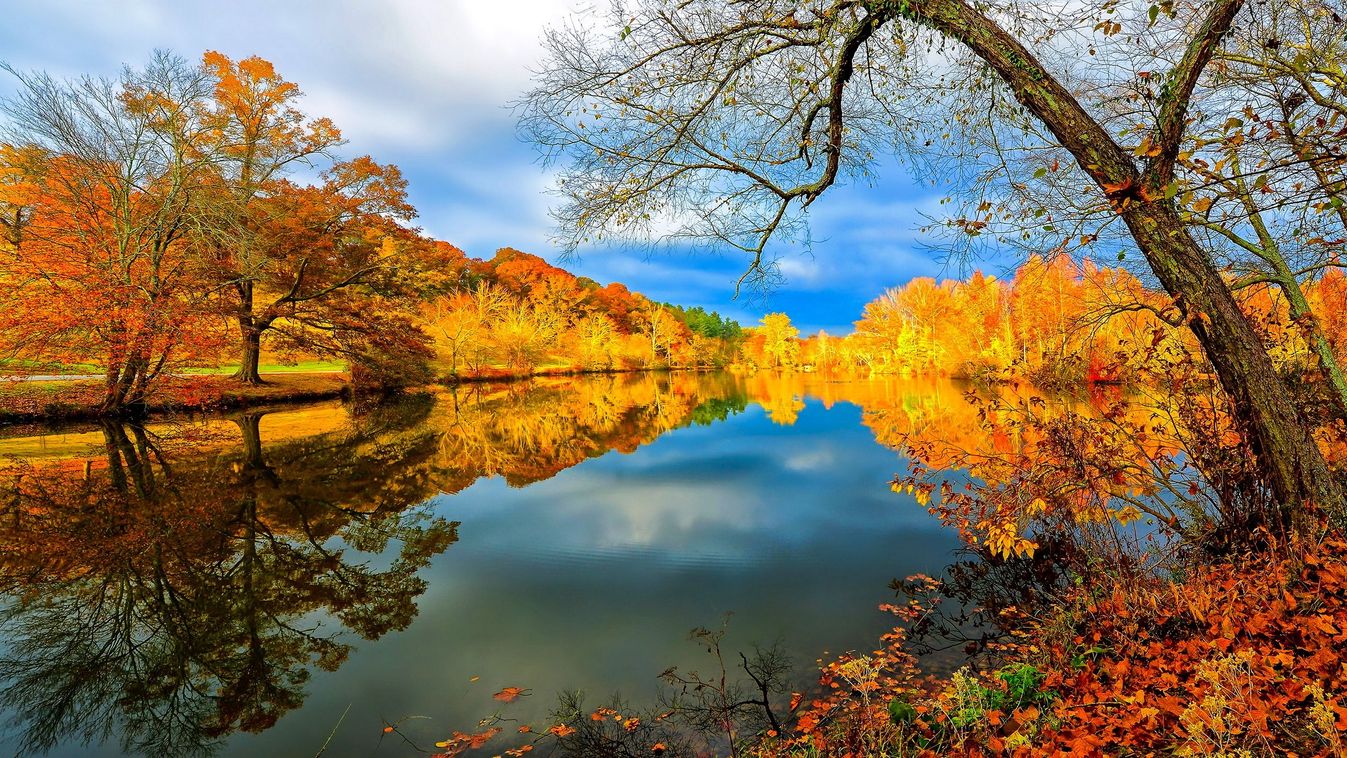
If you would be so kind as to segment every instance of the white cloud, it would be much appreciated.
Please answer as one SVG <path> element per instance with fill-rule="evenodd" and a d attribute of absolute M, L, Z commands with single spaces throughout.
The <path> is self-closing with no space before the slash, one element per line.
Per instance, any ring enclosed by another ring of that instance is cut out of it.
<path fill-rule="evenodd" d="M 821 449 L 791 455 L 784 460 L 784 465 L 787 469 L 798 472 L 808 472 L 828 468 L 835 463 L 836 457 L 831 449 Z"/>
<path fill-rule="evenodd" d="M 243 0 L 235 3 L 138 1 L 93 4 L 69 0 L 21 3 L 9 13 L 6 58 L 18 64 L 68 74 L 94 69 L 113 75 L 122 64 L 143 61 L 153 49 L 169 47 L 189 58 L 213 48 L 237 57 L 256 54 L 274 61 L 283 74 L 306 89 L 311 111 L 333 117 L 363 152 L 393 148 L 419 150 L 475 139 L 479 130 L 511 129 L 511 116 L 506 106 L 526 88 L 543 29 L 583 6 L 571 0 L 502 0 L 498 2 L 417 0 L 385 0 L 381 2 L 301 0 L 286 2 Z"/>

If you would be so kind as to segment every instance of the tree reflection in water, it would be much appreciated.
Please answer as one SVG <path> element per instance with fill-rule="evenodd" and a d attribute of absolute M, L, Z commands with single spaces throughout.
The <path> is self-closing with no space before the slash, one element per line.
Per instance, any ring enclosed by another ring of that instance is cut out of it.
<path fill-rule="evenodd" d="M 421 503 L 434 493 L 429 467 L 438 439 L 421 425 L 431 403 L 425 398 L 357 415 L 348 430 L 263 446 L 257 413 L 234 416 L 243 444 L 211 457 L 189 456 L 134 423 L 105 422 L 103 459 L 86 465 L 21 465 L 9 470 L 0 529 L 0 587 L 9 598 L 0 611 L 0 628 L 7 642 L 0 656 L 1 703 L 22 735 L 21 753 L 38 753 L 70 741 L 93 743 L 117 739 L 125 752 L 174 756 L 207 753 L 218 739 L 236 730 L 263 731 L 301 703 L 312 666 L 335 670 L 350 652 L 343 629 L 371 640 L 410 624 L 425 583 L 415 573 L 457 539 L 457 524 L 434 516 Z"/>

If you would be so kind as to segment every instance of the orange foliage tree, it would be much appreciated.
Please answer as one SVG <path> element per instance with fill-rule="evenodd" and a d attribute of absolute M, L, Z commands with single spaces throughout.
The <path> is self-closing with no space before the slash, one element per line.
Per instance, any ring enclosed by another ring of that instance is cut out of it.
<path fill-rule="evenodd" d="M 212 240 L 215 276 L 230 297 L 226 309 L 237 322 L 240 349 L 238 378 L 249 384 L 262 381 L 258 371 L 262 340 L 269 332 L 311 351 L 342 356 L 363 367 L 381 359 L 362 353 L 357 344 L 368 348 L 379 336 L 398 335 L 409 346 L 417 341 L 408 319 L 387 319 L 389 299 L 408 259 L 417 254 L 437 251 L 399 226 L 417 215 L 406 199 L 406 183 L 397 167 L 378 164 L 368 156 L 340 162 L 329 157 L 342 140 L 337 127 L 327 118 L 309 118 L 298 109 L 299 87 L 281 77 L 269 62 L 255 57 L 235 61 L 213 50 L 203 55 L 203 66 L 215 82 L 210 100 L 202 104 L 202 122 L 218 140 L 221 194 L 215 201 L 221 228 Z M 321 160 L 328 164 L 317 183 L 299 186 L 289 179 L 298 168 L 315 166 Z M 342 317 L 363 310 L 365 317 Z"/>
<path fill-rule="evenodd" d="M 65 362 L 97 362 L 106 382 L 101 408 L 109 413 L 144 402 L 154 381 L 170 368 L 211 353 L 220 338 L 209 317 L 209 288 L 201 286 L 203 271 L 196 233 L 208 222 L 195 200 L 215 184 L 208 137 L 192 110 L 209 89 L 202 71 L 166 54 L 158 54 L 144 69 L 125 71 L 118 81 L 90 79 L 62 83 L 44 74 L 18 75 L 20 91 L 2 105 L 16 139 L 3 150 L 8 240 L 4 248 L 5 272 L 0 278 L 0 338 L 9 354 Z"/>

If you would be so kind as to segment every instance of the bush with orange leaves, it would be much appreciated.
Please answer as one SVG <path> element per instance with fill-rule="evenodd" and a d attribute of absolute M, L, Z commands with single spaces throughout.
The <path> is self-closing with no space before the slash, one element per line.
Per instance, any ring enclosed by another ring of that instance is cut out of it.
<path fill-rule="evenodd" d="M 897 629 L 875 655 L 847 657 L 825 666 L 821 675 L 825 694 L 801 712 L 791 735 L 760 742 L 755 752 L 762 756 L 1007 755 L 1347 756 L 1347 541 L 1336 537 L 1297 554 L 1251 555 L 1196 569 L 1184 581 L 1132 581 L 1103 590 L 1082 585 L 1069 601 L 1019 627 L 1018 641 L 999 653 L 1001 668 L 992 674 L 975 674 L 965 669 L 942 681 L 919 677 L 914 659 L 902 650 L 905 633 Z M 921 602 L 894 611 L 909 622 L 926 612 Z"/>

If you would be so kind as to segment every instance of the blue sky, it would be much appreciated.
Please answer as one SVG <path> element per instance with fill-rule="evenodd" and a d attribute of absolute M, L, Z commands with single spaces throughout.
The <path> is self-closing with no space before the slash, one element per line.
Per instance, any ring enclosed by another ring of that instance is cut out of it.
<path fill-rule="evenodd" d="M 255 54 L 273 61 L 283 75 L 303 87 L 307 112 L 333 118 L 349 140 L 346 155 L 368 154 L 403 168 L 423 229 L 482 258 L 507 245 L 557 260 L 550 242 L 549 177 L 537 162 L 533 147 L 518 140 L 508 104 L 527 88 L 542 28 L 602 0 L 237 0 L 229 2 L 186 0 L 124 0 L 117 2 L 76 2 L 72 0 L 0 0 L 6 20 L 0 27 L 0 58 L 21 69 L 43 69 L 57 75 L 115 74 L 123 63 L 140 64 L 158 47 L 192 58 L 211 48 L 237 58 Z M 866 301 L 914 276 L 961 273 L 947 270 L 920 241 L 921 212 L 935 208 L 936 191 L 917 186 L 896 166 L 887 168 L 874 186 L 838 186 L 811 209 L 812 255 L 781 252 L 785 282 L 768 296 L 733 298 L 733 286 L 744 262 L 732 254 L 648 253 L 617 248 L 585 250 L 562 266 L 602 282 L 618 280 L 656 299 L 710 308 L 752 324 L 766 311 L 786 311 L 806 331 L 846 332 Z M 14 81 L 0 78 L 0 93 L 12 91 Z"/>

